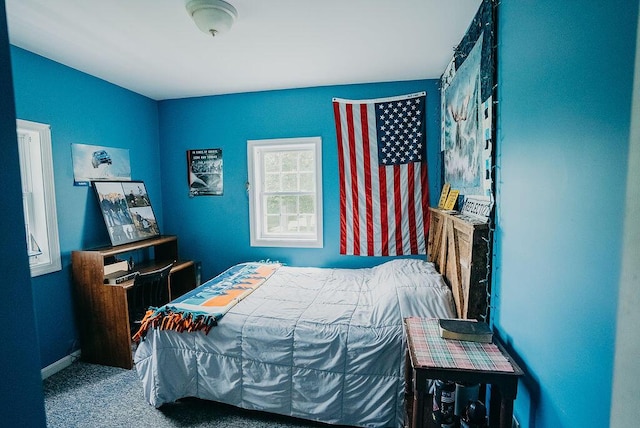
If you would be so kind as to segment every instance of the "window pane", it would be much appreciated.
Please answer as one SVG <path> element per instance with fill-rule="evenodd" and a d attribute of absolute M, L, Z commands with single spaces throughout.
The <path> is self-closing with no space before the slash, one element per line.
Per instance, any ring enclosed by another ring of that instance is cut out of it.
<path fill-rule="evenodd" d="M 278 153 L 270 152 L 266 152 L 263 157 L 264 161 L 264 172 L 280 172 L 280 159 Z"/>
<path fill-rule="evenodd" d="M 298 211 L 297 206 L 297 199 L 299 199 L 295 196 L 283 196 L 282 199 L 283 204 L 281 213 L 282 212 L 283 214 L 288 213 L 296 213 L 296 215 Z"/>
<path fill-rule="evenodd" d="M 292 151 L 288 152 L 281 152 L 282 171 L 297 171 L 298 167 L 298 152 Z"/>
<path fill-rule="evenodd" d="M 270 196 L 266 198 L 266 211 L 267 215 L 273 215 L 275 214 L 279 215 L 281 211 L 281 197 L 279 196 Z"/>
<path fill-rule="evenodd" d="M 299 231 L 301 232 L 310 233 L 315 232 L 315 224 L 313 224 L 313 222 L 314 216 L 310 215 L 301 215 L 300 218 L 300 227 Z"/>
<path fill-rule="evenodd" d="M 268 215 L 267 218 L 267 231 L 270 233 L 276 233 L 281 231 L 280 222 L 280 215 Z"/>
<path fill-rule="evenodd" d="M 286 218 L 287 231 L 290 232 L 297 232 L 298 230 L 298 216 L 296 215 L 287 215 Z"/>
<path fill-rule="evenodd" d="M 293 192 L 298 191 L 298 174 L 294 173 L 282 173 L 282 191 L 289 192 Z"/>
<path fill-rule="evenodd" d="M 300 153 L 300 165 L 299 170 L 302 171 L 309 172 L 313 172 L 315 164 L 314 159 L 314 155 L 312 151 L 305 151 Z"/>
<path fill-rule="evenodd" d="M 315 184 L 313 179 L 314 175 L 312 172 L 308 172 L 310 173 L 301 173 L 299 174 L 300 186 L 299 190 L 301 191 L 308 192 L 313 192 L 315 188 Z"/>
<path fill-rule="evenodd" d="M 280 173 L 265 173 L 265 192 L 274 192 L 281 191 Z"/>
<path fill-rule="evenodd" d="M 299 196 L 299 212 L 302 214 L 313 214 L 315 213 L 314 202 L 314 197 L 310 195 Z"/>

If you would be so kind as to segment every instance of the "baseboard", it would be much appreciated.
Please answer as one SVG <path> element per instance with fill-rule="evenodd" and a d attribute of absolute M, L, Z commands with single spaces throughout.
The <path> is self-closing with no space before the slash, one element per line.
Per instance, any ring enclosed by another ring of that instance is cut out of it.
<path fill-rule="evenodd" d="M 81 352 L 79 349 L 71 354 L 66 356 L 59 360 L 41 369 L 41 375 L 43 380 L 69 366 L 80 358 Z"/>

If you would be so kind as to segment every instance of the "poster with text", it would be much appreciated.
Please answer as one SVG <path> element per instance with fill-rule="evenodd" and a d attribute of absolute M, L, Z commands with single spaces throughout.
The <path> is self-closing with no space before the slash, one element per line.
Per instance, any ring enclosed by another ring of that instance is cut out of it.
<path fill-rule="evenodd" d="M 223 194 L 223 168 L 222 149 L 193 149 L 187 151 L 188 180 L 189 186 L 189 196 L 219 196 Z"/>

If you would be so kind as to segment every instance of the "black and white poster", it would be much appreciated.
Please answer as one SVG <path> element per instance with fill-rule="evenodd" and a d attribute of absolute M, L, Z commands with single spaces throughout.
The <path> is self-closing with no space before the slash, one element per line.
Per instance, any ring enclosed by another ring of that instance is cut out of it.
<path fill-rule="evenodd" d="M 219 196 L 223 194 L 223 168 L 222 149 L 193 149 L 187 151 L 188 180 L 189 184 L 189 196 L 202 196 L 209 195 Z"/>

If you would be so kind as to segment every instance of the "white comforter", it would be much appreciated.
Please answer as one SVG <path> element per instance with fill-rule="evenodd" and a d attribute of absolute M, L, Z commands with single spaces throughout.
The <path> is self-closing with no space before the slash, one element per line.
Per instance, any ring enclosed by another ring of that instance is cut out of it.
<path fill-rule="evenodd" d="M 398 427 L 404 424 L 404 373 L 405 345 L 403 318 L 410 316 L 455 317 L 455 312 L 451 293 L 430 263 L 415 259 L 398 259 L 373 268 L 355 269 L 333 269 L 282 267 L 264 284 L 230 310 L 210 332 L 181 333 L 151 329 L 135 351 L 135 367 L 142 382 L 145 398 L 156 407 L 186 397 L 195 397 L 222 402 L 248 409 L 260 410 L 334 424 L 374 427 Z"/>

